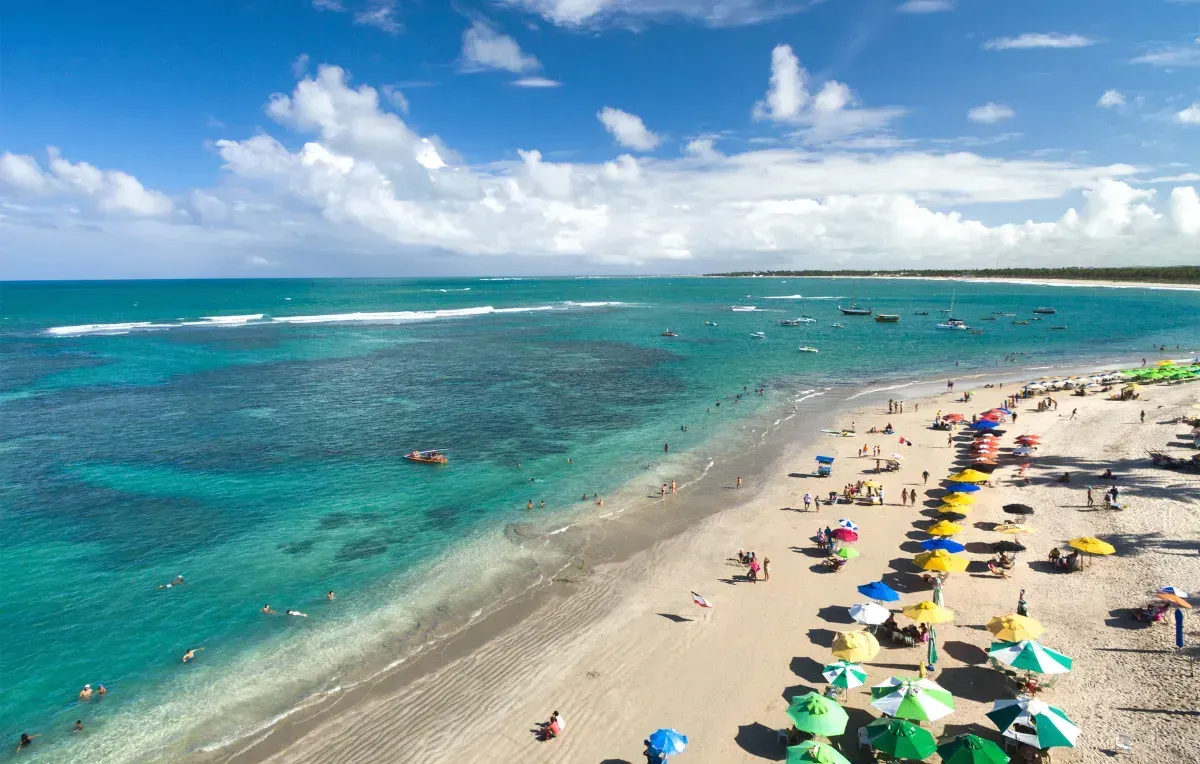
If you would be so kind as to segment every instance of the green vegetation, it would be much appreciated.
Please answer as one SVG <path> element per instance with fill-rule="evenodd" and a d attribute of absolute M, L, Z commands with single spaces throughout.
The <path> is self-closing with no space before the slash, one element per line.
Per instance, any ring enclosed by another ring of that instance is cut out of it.
<path fill-rule="evenodd" d="M 1090 268 L 1078 267 L 1056 268 L 1006 268 L 967 270 L 941 270 L 921 269 L 876 271 L 846 270 L 751 271 L 705 274 L 712 276 L 741 277 L 752 276 L 811 277 L 835 276 L 862 277 L 870 276 L 887 277 L 975 278 L 1065 279 L 1074 280 L 1150 282 L 1173 284 L 1200 284 L 1200 266 L 1164 266 L 1160 267 L 1132 267 Z"/>

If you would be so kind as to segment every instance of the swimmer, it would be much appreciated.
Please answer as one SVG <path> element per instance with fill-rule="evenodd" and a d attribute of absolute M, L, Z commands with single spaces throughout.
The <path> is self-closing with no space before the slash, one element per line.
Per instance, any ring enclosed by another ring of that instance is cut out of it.
<path fill-rule="evenodd" d="M 93 691 L 90 684 L 85 684 L 85 687 L 78 693 L 78 700 L 81 702 L 87 702 L 91 700 L 93 695 Z"/>
<path fill-rule="evenodd" d="M 546 503 L 544 499 L 540 501 L 540 508 L 545 508 L 545 505 Z"/>
<path fill-rule="evenodd" d="M 330 601 L 334 601 L 335 599 L 335 592 L 331 589 L 327 594 L 327 600 Z"/>
<path fill-rule="evenodd" d="M 97 688 L 97 694 L 98 698 L 103 698 L 107 693 L 107 689 L 101 683 Z"/>
<path fill-rule="evenodd" d="M 74 727 L 72 731 L 73 733 L 77 733 L 82 732 L 84 728 L 81 720 L 77 720 Z"/>
<path fill-rule="evenodd" d="M 166 584 L 160 585 L 156 588 L 161 589 L 171 588 L 175 586 L 182 586 L 184 583 L 184 577 L 180 574 L 177 578 Z"/>
<path fill-rule="evenodd" d="M 265 604 L 261 611 L 263 614 L 272 615 L 278 614 L 268 605 L 270 604 Z"/>
<path fill-rule="evenodd" d="M 41 735 L 40 734 L 30 735 L 27 733 L 21 733 L 19 743 L 16 750 L 19 752 L 22 748 L 32 744 L 33 739 Z"/>
<path fill-rule="evenodd" d="M 568 459 L 568 464 L 571 465 L 573 464 L 573 459 L 569 458 Z"/>
<path fill-rule="evenodd" d="M 531 511 L 534 507 L 532 498 L 528 502 L 527 507 L 527 511 Z"/>
<path fill-rule="evenodd" d="M 182 657 L 182 661 L 180 662 L 186 663 L 190 661 L 195 659 L 196 653 L 206 648 L 200 647 L 198 648 L 192 648 L 188 649 Z"/>
<path fill-rule="evenodd" d="M 302 617 L 307 618 L 308 616 L 307 614 L 296 610 L 289 609 L 285 611 L 288 616 Z"/>

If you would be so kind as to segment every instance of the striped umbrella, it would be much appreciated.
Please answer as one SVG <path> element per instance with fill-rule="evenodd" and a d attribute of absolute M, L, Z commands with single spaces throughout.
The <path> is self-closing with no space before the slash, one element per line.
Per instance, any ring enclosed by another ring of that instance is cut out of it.
<path fill-rule="evenodd" d="M 855 688 L 865 684 L 867 677 L 865 670 L 858 664 L 842 661 L 838 661 L 832 664 L 823 667 L 823 676 L 830 684 L 844 690 Z"/>
<path fill-rule="evenodd" d="M 987 713 L 988 718 L 1001 730 L 1004 736 L 1041 749 L 1053 747 L 1074 747 L 1081 730 L 1059 709 L 1034 698 L 1025 697 L 1013 699 L 1002 699 L 995 701 L 992 711 Z M 1015 730 L 1014 724 L 1034 728 L 1033 734 Z"/>
<path fill-rule="evenodd" d="M 954 709 L 954 699 L 950 693 L 930 679 L 901 679 L 893 677 L 872 688 L 872 705 L 884 713 L 895 718 L 919 721 L 934 721 L 950 714 Z"/>
<path fill-rule="evenodd" d="M 843 528 L 853 531 L 857 532 L 859 528 L 856 523 L 848 519 L 844 518 L 838 520 L 838 525 Z"/>
<path fill-rule="evenodd" d="M 987 654 L 999 662 L 1017 669 L 1044 674 L 1059 674 L 1068 672 L 1072 667 L 1073 661 L 1068 656 L 1045 647 L 1035 640 L 1024 640 L 1017 642 L 993 642 Z"/>

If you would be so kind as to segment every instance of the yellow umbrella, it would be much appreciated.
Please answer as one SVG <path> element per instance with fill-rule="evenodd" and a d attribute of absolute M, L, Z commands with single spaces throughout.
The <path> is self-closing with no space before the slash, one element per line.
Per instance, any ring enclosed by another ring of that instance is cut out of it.
<path fill-rule="evenodd" d="M 976 499 L 972 496 L 967 494 L 955 493 L 948 494 L 942 499 L 943 503 L 949 504 L 966 505 L 973 504 Z"/>
<path fill-rule="evenodd" d="M 923 601 L 916 604 L 903 608 L 902 614 L 919 623 L 936 624 L 947 622 L 954 620 L 954 612 L 931 601 Z"/>
<path fill-rule="evenodd" d="M 945 572 L 962 572 L 966 570 L 969 562 L 965 559 L 954 555 L 942 549 L 917 554 L 914 560 L 916 564 L 924 570 Z"/>
<path fill-rule="evenodd" d="M 951 474 L 950 479 L 956 482 L 981 483 L 986 482 L 990 479 L 989 475 L 973 469 L 967 469 L 952 475 Z"/>
<path fill-rule="evenodd" d="M 1115 553 L 1115 548 L 1111 545 L 1096 538 L 1092 537 L 1082 537 L 1070 540 L 1069 545 L 1074 548 L 1090 554 L 1109 555 Z"/>
<path fill-rule="evenodd" d="M 1019 523 L 1006 523 L 996 527 L 994 531 L 1004 534 L 1020 534 L 1033 533 L 1034 529 Z"/>
<path fill-rule="evenodd" d="M 1176 363 L 1172 360 L 1164 360 L 1159 362 L 1155 365 L 1162 366 L 1172 366 Z"/>
<path fill-rule="evenodd" d="M 966 515 L 970 508 L 966 505 L 952 504 L 943 504 L 938 507 L 938 512 L 945 514 L 955 514 Z"/>
<path fill-rule="evenodd" d="M 876 488 L 881 487 L 881 484 L 873 480 L 869 480 L 864 482 L 864 487 Z"/>
<path fill-rule="evenodd" d="M 1043 633 L 1044 627 L 1034 619 L 1024 616 L 1013 614 L 993 617 L 987 624 L 987 629 L 998 641 L 1009 642 L 1017 642 L 1025 640 L 1034 640 Z"/>
<path fill-rule="evenodd" d="M 951 536 L 956 534 L 962 532 L 963 528 L 955 523 L 945 520 L 941 520 L 936 523 L 927 529 L 927 533 L 933 536 Z"/>
<path fill-rule="evenodd" d="M 855 631 L 853 632 L 842 632 L 837 635 L 832 646 L 832 654 L 839 659 L 852 663 L 861 663 L 873 659 L 880 650 L 879 643 L 873 635 L 864 631 Z"/>

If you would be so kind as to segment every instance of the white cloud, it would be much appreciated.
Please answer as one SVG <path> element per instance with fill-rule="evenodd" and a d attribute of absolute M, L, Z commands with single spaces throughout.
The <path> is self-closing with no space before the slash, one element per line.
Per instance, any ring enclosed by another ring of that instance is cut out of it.
<path fill-rule="evenodd" d="M 662 138 L 646 128 L 641 118 L 622 110 L 606 106 L 597 113 L 597 117 L 618 144 L 630 148 L 640 151 L 651 151 L 661 143 Z"/>
<path fill-rule="evenodd" d="M 136 178 L 123 172 L 114 170 L 101 170 L 85 162 L 73 163 L 63 159 L 57 148 L 50 147 L 46 150 L 49 156 L 48 167 L 45 172 L 33 157 L 6 152 L 0 156 L 0 182 L 18 192 L 35 195 L 88 199 L 99 212 L 138 216 L 161 216 L 171 214 L 174 204 L 162 193 L 146 189 Z"/>
<path fill-rule="evenodd" d="M 1009 107 L 1005 105 L 992 102 L 987 102 L 986 104 L 973 108 L 968 111 L 968 119 L 974 122 L 985 124 L 993 124 L 1005 120 L 1011 119 L 1014 115 L 1014 111 Z"/>
<path fill-rule="evenodd" d="M 291 66 L 291 70 L 294 77 L 298 79 L 304 76 L 307 72 L 310 59 L 309 55 L 306 53 L 302 53 L 294 60 Z"/>
<path fill-rule="evenodd" d="M 517 79 L 512 82 L 513 86 L 528 88 L 552 88 L 561 86 L 561 82 L 543 77 L 534 76 L 536 77 L 526 77 Z"/>
<path fill-rule="evenodd" d="M 759 23 L 802 11 L 812 3 L 799 0 L 654 0 L 650 2 L 643 0 L 502 0 L 507 4 L 536 14 L 556 25 L 575 27 L 615 21 L 677 17 L 714 27 L 740 26 Z"/>
<path fill-rule="evenodd" d="M 264 133 L 215 143 L 224 174 L 219 185 L 191 192 L 175 215 L 138 220 L 106 219 L 106 232 L 91 234 L 88 261 L 77 260 L 80 240 L 20 222 L 27 213 L 5 207 L 6 246 L 37 251 L 44 275 L 73 275 L 97 253 L 172 252 L 171 262 L 194 273 L 239 272 L 256 256 L 278 264 L 272 272 L 292 275 L 318 260 L 331 276 L 350 253 L 379 258 L 379 264 L 426 263 L 432 252 L 503 259 L 506 267 L 554 273 L 594 268 L 703 271 L 734 267 L 798 267 L 821 262 L 867 267 L 919 264 L 953 267 L 1002 254 L 1007 264 L 1095 264 L 1189 262 L 1200 245 L 1200 217 L 1194 188 L 1180 186 L 1161 196 L 1138 187 L 1141 170 L 1127 165 L 1093 166 L 1063 161 L 988 158 L 973 153 L 902 150 L 846 152 L 785 147 L 719 154 L 708 135 L 689 141 L 682 156 L 660 159 L 623 155 L 607 162 L 552 162 L 535 149 L 519 150 L 517 160 L 469 165 L 434 136 L 420 135 L 397 114 L 383 109 L 377 89 L 351 85 L 341 68 L 323 67 L 289 93 L 272 96 L 265 109 L 280 136 Z M 112 179 L 114 172 L 63 162 L 43 171 L 29 156 L 0 155 L 0 196 L 70 223 L 77 218 L 55 199 L 125 200 L 125 209 L 155 210 Z M 1042 212 L 1038 221 L 986 222 L 958 211 L 966 207 L 991 220 L 1001 220 L 1017 205 Z M 140 265 L 122 270 L 121 275 L 164 274 L 164 259 L 147 255 Z M 1084 204 L 1059 215 L 1068 197 L 1080 194 Z M 170 211 L 170 201 L 159 195 L 158 215 Z M 145 198 L 156 195 L 136 184 Z"/>
<path fill-rule="evenodd" d="M 483 21 L 476 21 L 463 33 L 462 46 L 463 69 L 470 71 L 493 69 L 519 73 L 539 70 L 541 66 L 536 58 L 522 52 L 519 46 L 512 37 L 502 34 Z"/>
<path fill-rule="evenodd" d="M 1124 95 L 1115 89 L 1109 89 L 1102 94 L 1097 103 L 1097 106 L 1103 108 L 1117 108 L 1126 105 L 1126 99 Z"/>
<path fill-rule="evenodd" d="M 1200 66 L 1200 39 L 1197 39 L 1195 46 L 1164 46 L 1156 47 L 1132 59 L 1130 63 L 1151 65 L 1169 69 L 1196 67 Z"/>
<path fill-rule="evenodd" d="M 370 0 L 367 6 L 354 14 L 354 20 L 356 24 L 371 26 L 375 27 L 389 34 L 397 34 L 404 28 L 397 18 L 395 0 Z"/>
<path fill-rule="evenodd" d="M 1148 179 L 1145 183 L 1191 183 L 1200 182 L 1200 173 L 1184 173 L 1174 176 L 1168 176 L 1156 177 Z"/>
<path fill-rule="evenodd" d="M 1200 125 L 1200 102 L 1196 102 L 1175 114 L 1175 121 L 1180 124 L 1189 125 Z"/>
<path fill-rule="evenodd" d="M 410 110 L 410 104 L 403 92 L 393 85 L 388 84 L 381 87 L 381 91 L 394 108 L 407 115 Z"/>
<path fill-rule="evenodd" d="M 323 11 L 331 11 L 340 12 L 345 10 L 344 5 L 338 0 L 312 0 L 312 4 L 315 9 Z"/>
<path fill-rule="evenodd" d="M 771 72 L 768 90 L 764 99 L 756 103 L 752 112 L 753 118 L 800 126 L 803 139 L 811 143 L 828 142 L 859 134 L 879 131 L 906 112 L 898 107 L 872 108 L 859 108 L 857 99 L 848 85 L 835 81 L 827 81 L 815 96 L 809 93 L 809 75 L 789 45 L 781 44 L 772 49 Z"/>
<path fill-rule="evenodd" d="M 1076 48 L 1085 47 L 1096 44 L 1100 40 L 1076 34 L 1040 33 L 1027 33 L 1017 37 L 995 38 L 984 43 L 983 48 L 987 50 L 1001 50 L 1043 48 Z"/>
<path fill-rule="evenodd" d="M 908 0 L 898 7 L 899 12 L 919 14 L 941 12 L 953 10 L 954 6 L 953 0 Z"/>

